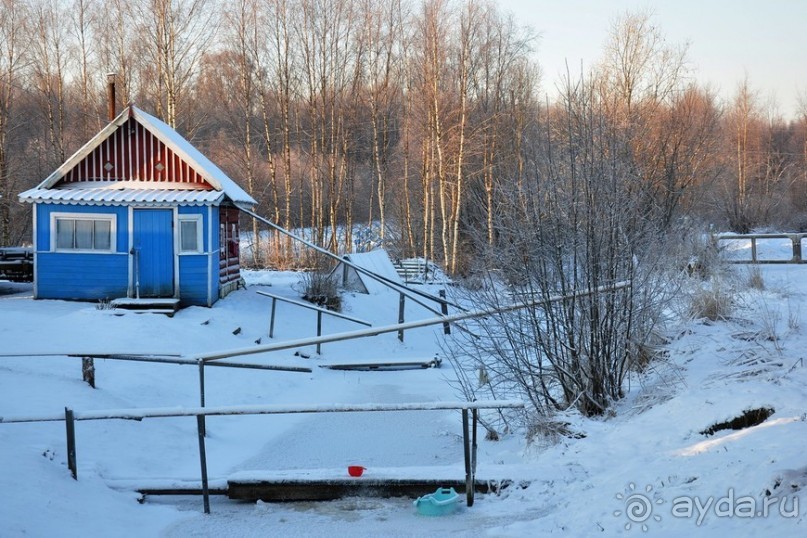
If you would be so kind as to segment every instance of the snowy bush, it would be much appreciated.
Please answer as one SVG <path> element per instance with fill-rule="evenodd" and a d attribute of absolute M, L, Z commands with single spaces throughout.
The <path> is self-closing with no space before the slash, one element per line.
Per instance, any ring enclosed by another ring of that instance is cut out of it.
<path fill-rule="evenodd" d="M 302 272 L 299 290 L 304 300 L 308 301 L 324 308 L 335 311 L 341 311 L 341 299 L 336 280 L 330 277 L 329 258 L 323 255 L 318 255 L 314 257 L 315 263 L 315 268 L 311 270 Z"/>
<path fill-rule="evenodd" d="M 700 287 L 690 295 L 689 314 L 691 318 L 698 319 L 707 319 L 711 321 L 715 321 L 728 318 L 734 305 L 733 292 L 726 287 L 719 279 L 713 279 L 708 286 Z"/>

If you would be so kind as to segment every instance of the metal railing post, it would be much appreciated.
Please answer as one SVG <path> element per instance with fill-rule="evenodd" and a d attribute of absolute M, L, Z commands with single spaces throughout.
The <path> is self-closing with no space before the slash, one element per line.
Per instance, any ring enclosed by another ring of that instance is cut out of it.
<path fill-rule="evenodd" d="M 269 331 L 269 338 L 273 338 L 274 327 L 275 323 L 276 304 L 276 300 L 273 296 L 272 300 L 271 313 Z"/>
<path fill-rule="evenodd" d="M 467 505 L 470 507 L 473 503 L 473 487 L 474 487 L 471 469 L 471 451 L 469 435 L 468 414 L 468 409 L 463 407 L 462 412 L 463 445 L 464 453 L 464 459 L 466 478 L 466 493 Z"/>
<path fill-rule="evenodd" d="M 66 432 L 67 454 L 67 465 L 73 479 L 77 481 L 76 445 L 75 436 L 75 427 L 74 414 L 73 410 L 65 407 L 65 420 Z"/>
<path fill-rule="evenodd" d="M 322 332 L 322 313 L 321 311 L 317 311 L 317 337 L 320 337 Z M 319 354 L 321 353 L 321 343 L 317 341 L 316 348 L 316 353 Z"/>
<path fill-rule="evenodd" d="M 399 296 L 399 304 L 398 323 L 400 324 L 404 323 L 405 319 L 405 296 L 402 292 Z M 398 337 L 399 341 L 404 342 L 404 330 L 400 329 L 398 332 Z"/>
<path fill-rule="evenodd" d="M 475 477 L 477 462 L 477 427 L 479 410 L 475 408 L 471 411 L 472 417 L 472 435 L 471 458 L 471 478 L 470 499 L 468 506 L 472 506 L 474 502 L 475 484 Z"/>
<path fill-rule="evenodd" d="M 444 316 L 448 316 L 448 305 L 446 301 L 442 301 L 441 304 L 441 311 Z M 446 322 L 443 324 L 444 334 L 449 335 L 451 334 L 450 324 Z M 439 297 L 442 299 L 446 299 L 446 292 L 443 288 L 439 292 Z"/>
<path fill-rule="evenodd" d="M 202 486 L 204 510 L 204 514 L 210 514 L 209 489 L 207 469 L 205 443 L 205 416 L 201 414 L 197 416 L 197 431 L 198 435 L 200 459 Z"/>
<path fill-rule="evenodd" d="M 198 360 L 199 372 L 200 403 L 200 407 L 205 407 L 205 386 L 204 367 L 205 365 L 204 360 L 200 359 Z M 199 428 L 202 436 L 206 436 L 206 426 L 205 419 L 204 415 L 199 415 Z"/>

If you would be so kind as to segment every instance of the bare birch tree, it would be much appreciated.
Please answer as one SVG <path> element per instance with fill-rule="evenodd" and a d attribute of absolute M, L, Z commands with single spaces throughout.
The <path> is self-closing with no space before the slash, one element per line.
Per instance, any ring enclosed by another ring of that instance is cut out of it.
<path fill-rule="evenodd" d="M 183 103 L 202 56 L 216 35 L 218 19 L 214 4 L 206 0 L 151 0 L 138 6 L 138 27 L 141 34 L 148 37 L 146 53 L 150 62 L 144 68 L 150 75 L 143 82 L 150 82 L 148 90 L 154 104 L 157 115 L 172 127 L 177 127 L 181 108 L 184 112 L 182 118 L 186 132 L 191 131 L 194 123 L 190 117 L 191 107 L 182 109 Z"/>
<path fill-rule="evenodd" d="M 79 73 L 78 86 L 76 90 L 78 113 L 73 116 L 76 129 L 75 136 L 79 142 L 89 139 L 103 124 L 103 116 L 96 116 L 91 112 L 98 109 L 99 104 L 96 99 L 97 92 L 100 82 L 96 80 L 98 71 L 96 55 L 97 51 L 96 36 L 93 31 L 96 19 L 97 7 L 95 0 L 73 0 L 70 10 L 71 16 L 71 32 L 75 40 L 74 48 L 77 59 Z"/>
<path fill-rule="evenodd" d="M 27 41 L 26 26 L 30 16 L 25 3 L 14 0 L 3 0 L 0 4 L 0 245 L 8 245 L 17 239 L 13 233 L 11 219 L 16 183 L 14 176 L 13 159 L 9 152 L 14 134 L 14 129 L 24 121 L 16 112 L 16 101 L 21 87 L 22 73 L 24 67 Z"/>
<path fill-rule="evenodd" d="M 61 21 L 68 15 L 61 11 L 58 2 L 45 1 L 36 6 L 34 14 L 34 22 L 36 29 L 36 38 L 32 43 L 32 64 L 35 84 L 41 98 L 42 105 L 41 109 L 46 121 L 49 152 L 51 156 L 51 163 L 54 168 L 65 160 L 66 85 L 66 76 L 69 69 L 66 47 L 67 42 L 65 28 Z"/>

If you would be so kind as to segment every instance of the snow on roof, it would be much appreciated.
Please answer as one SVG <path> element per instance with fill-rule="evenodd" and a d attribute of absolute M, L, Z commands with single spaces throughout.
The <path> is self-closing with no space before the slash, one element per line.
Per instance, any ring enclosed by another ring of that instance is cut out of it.
<path fill-rule="evenodd" d="M 176 153 L 204 178 L 216 191 L 220 191 L 237 205 L 254 206 L 257 202 L 217 166 L 172 128 L 160 120 L 133 105 L 130 105 L 34 189 L 33 188 L 19 196 L 26 201 L 38 201 L 47 189 L 52 189 L 59 181 L 66 174 L 128 120 L 133 118 Z M 103 193 L 96 193 L 95 203 L 99 203 Z"/>
<path fill-rule="evenodd" d="M 157 189 L 153 188 L 153 183 L 148 183 L 152 188 L 144 188 L 140 186 L 116 186 L 112 185 L 98 186 L 97 182 L 82 183 L 83 189 L 73 185 L 69 188 L 58 188 L 50 189 L 37 187 L 24 192 L 19 195 L 19 199 L 24 202 L 32 202 L 36 201 L 52 203 L 64 203 L 84 205 L 113 205 L 134 203 L 153 206 L 182 204 L 201 205 L 219 205 L 224 198 L 224 193 L 213 190 L 196 190 L 184 188 L 165 188 Z"/>
<path fill-rule="evenodd" d="M 208 180 L 213 187 L 222 192 L 235 203 L 250 206 L 257 205 L 256 201 L 230 178 L 217 166 L 172 128 L 160 120 L 133 106 L 134 118 L 143 125 L 181 156 L 185 158 L 192 166 Z"/>

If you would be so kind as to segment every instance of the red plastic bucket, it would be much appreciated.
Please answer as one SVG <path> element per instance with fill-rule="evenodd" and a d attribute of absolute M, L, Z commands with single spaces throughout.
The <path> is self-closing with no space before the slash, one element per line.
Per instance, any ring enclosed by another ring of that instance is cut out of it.
<path fill-rule="evenodd" d="M 362 476 L 363 472 L 366 469 L 362 466 L 352 465 L 348 467 L 348 472 L 350 476 L 354 477 L 358 477 Z"/>

